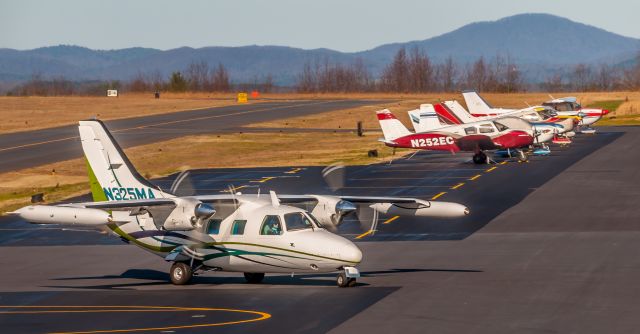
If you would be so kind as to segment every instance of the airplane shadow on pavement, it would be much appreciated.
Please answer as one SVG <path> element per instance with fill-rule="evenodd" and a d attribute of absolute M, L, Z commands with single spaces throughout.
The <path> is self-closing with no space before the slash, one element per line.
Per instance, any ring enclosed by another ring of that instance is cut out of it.
<path fill-rule="evenodd" d="M 234 277 L 194 276 L 189 286 L 197 286 L 235 284 L 243 284 L 249 287 L 254 286 L 297 286 L 299 285 L 321 287 L 319 286 L 336 286 L 335 280 L 336 274 L 330 273 L 325 274 L 306 274 L 296 275 L 292 277 L 289 275 L 276 275 L 266 276 L 264 282 L 260 284 L 248 284 L 243 277 Z M 92 280 L 105 280 L 128 279 L 140 280 L 143 282 L 131 282 L 111 284 L 88 285 L 82 286 L 45 286 L 52 288 L 91 289 L 126 289 L 139 287 L 152 286 L 170 285 L 168 273 L 151 269 L 130 269 L 119 275 L 90 276 L 80 277 L 67 277 L 51 279 L 57 281 Z M 361 272 L 361 277 L 370 277 L 396 275 L 419 272 L 441 272 L 464 273 L 480 273 L 484 271 L 469 269 L 406 268 L 402 269 L 394 269 L 374 271 L 365 271 Z M 359 282 L 357 286 L 366 286 L 370 284 Z"/>

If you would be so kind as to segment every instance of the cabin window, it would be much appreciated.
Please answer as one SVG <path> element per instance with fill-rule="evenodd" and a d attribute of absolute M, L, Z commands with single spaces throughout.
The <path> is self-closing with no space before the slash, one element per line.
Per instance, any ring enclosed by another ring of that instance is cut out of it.
<path fill-rule="evenodd" d="M 479 128 L 479 132 L 482 133 L 493 133 L 494 131 L 494 129 L 492 125 L 490 124 L 481 124 Z"/>
<path fill-rule="evenodd" d="M 466 134 L 468 135 L 472 135 L 477 134 L 477 129 L 474 127 L 469 127 L 464 129 Z"/>
<path fill-rule="evenodd" d="M 500 131 L 504 131 L 508 129 L 508 127 L 503 124 L 498 122 L 494 122 L 495 125 L 499 132 Z"/>
<path fill-rule="evenodd" d="M 298 211 L 294 213 L 289 213 L 284 215 L 285 224 L 288 231 L 307 229 L 312 228 L 312 224 L 310 219 Z"/>
<path fill-rule="evenodd" d="M 210 219 L 207 226 L 206 233 L 211 235 L 215 235 L 219 234 L 220 230 L 220 226 L 222 221 L 222 219 Z"/>
<path fill-rule="evenodd" d="M 282 235 L 282 228 L 279 216 L 273 215 L 267 215 L 264 219 L 263 223 L 260 230 L 260 235 Z"/>
<path fill-rule="evenodd" d="M 306 211 L 306 216 L 310 218 L 314 223 L 316 227 L 321 228 L 323 228 L 323 225 L 311 214 L 307 212 Z"/>
<path fill-rule="evenodd" d="M 242 235 L 244 234 L 245 226 L 247 221 L 245 220 L 235 220 L 233 223 L 231 233 L 233 235 Z"/>

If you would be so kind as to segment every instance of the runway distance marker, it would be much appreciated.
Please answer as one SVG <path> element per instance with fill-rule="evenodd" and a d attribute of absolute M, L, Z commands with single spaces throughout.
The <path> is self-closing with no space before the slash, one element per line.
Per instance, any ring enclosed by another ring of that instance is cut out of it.
<path fill-rule="evenodd" d="M 465 183 L 462 182 L 450 188 L 454 190 L 459 188 L 463 186 Z"/>
<path fill-rule="evenodd" d="M 479 174 L 478 174 L 474 176 L 469 179 L 471 181 L 473 181 L 479 178 L 480 177 L 482 176 Z"/>
<path fill-rule="evenodd" d="M 160 327 L 120 329 L 83 331 L 65 332 L 56 332 L 50 334 L 83 334 L 106 333 L 140 332 L 145 331 L 162 331 L 178 329 L 213 327 L 254 322 L 265 320 L 271 318 L 271 314 L 258 311 L 221 308 L 185 307 L 157 306 L 63 306 L 59 305 L 53 306 L 6 306 L 0 306 L 0 309 L 26 309 L 23 311 L 0 311 L 0 314 L 36 314 L 59 313 L 94 313 L 117 312 L 186 312 L 190 311 L 207 312 L 227 312 L 251 314 L 259 316 L 255 318 L 242 320 L 214 323 L 172 326 Z"/>
<path fill-rule="evenodd" d="M 485 172 L 488 173 L 496 169 L 498 167 L 493 166 L 495 167 L 492 167 L 486 170 Z"/>
<path fill-rule="evenodd" d="M 440 192 L 440 193 L 432 197 L 431 200 L 434 200 L 444 195 L 445 194 L 447 193 L 445 192 Z"/>
<path fill-rule="evenodd" d="M 392 217 L 389 219 L 383 222 L 383 224 L 388 224 L 399 218 L 401 216 L 396 216 Z"/>

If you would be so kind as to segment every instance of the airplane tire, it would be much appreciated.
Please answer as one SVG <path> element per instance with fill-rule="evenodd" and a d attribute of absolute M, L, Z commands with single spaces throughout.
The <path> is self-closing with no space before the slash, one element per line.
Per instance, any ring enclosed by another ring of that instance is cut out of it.
<path fill-rule="evenodd" d="M 349 285 L 349 279 L 346 275 L 345 273 L 339 273 L 336 279 L 337 286 L 341 288 L 348 287 Z"/>
<path fill-rule="evenodd" d="M 175 285 L 182 285 L 187 284 L 191 280 L 193 273 L 192 268 L 188 264 L 180 262 L 174 262 L 170 269 L 170 278 L 171 282 Z"/>
<path fill-rule="evenodd" d="M 350 278 L 348 281 L 348 282 L 347 286 L 350 287 L 355 287 L 357 283 L 356 278 Z"/>
<path fill-rule="evenodd" d="M 525 152 L 521 151 L 519 153 L 519 161 L 523 162 L 527 162 L 529 158 L 528 159 L 528 155 Z"/>
<path fill-rule="evenodd" d="M 475 164 L 486 164 L 487 162 L 487 155 L 482 152 L 474 154 L 474 155 L 472 159 Z"/>
<path fill-rule="evenodd" d="M 265 276 L 265 274 L 263 273 L 244 273 L 244 276 L 247 282 L 247 283 L 254 284 L 258 284 L 262 282 Z"/>

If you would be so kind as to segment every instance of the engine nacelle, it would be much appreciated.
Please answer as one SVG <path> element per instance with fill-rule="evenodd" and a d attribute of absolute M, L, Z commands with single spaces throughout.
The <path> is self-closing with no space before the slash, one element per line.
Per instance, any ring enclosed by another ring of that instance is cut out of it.
<path fill-rule="evenodd" d="M 20 209 L 14 212 L 19 215 L 22 219 L 32 223 L 47 224 L 66 224 L 84 226 L 93 226 L 104 225 L 112 222 L 112 216 L 107 212 L 99 209 L 41 205 L 32 205 Z"/>
<path fill-rule="evenodd" d="M 427 217 L 450 218 L 464 217 L 470 213 L 469 209 L 463 205 L 457 203 L 429 201 L 418 200 L 416 204 L 403 204 L 381 203 L 376 203 L 370 206 L 370 207 L 379 212 L 388 215 L 411 216 Z"/>
<path fill-rule="evenodd" d="M 355 204 L 341 199 L 339 197 L 314 195 L 318 202 L 311 213 L 325 228 L 334 229 L 341 224 L 345 215 L 356 210 Z"/>
<path fill-rule="evenodd" d="M 176 206 L 165 220 L 163 227 L 167 230 L 192 230 L 201 226 L 204 221 L 214 215 L 216 211 L 212 206 L 194 199 L 186 198 L 174 198 Z"/>

